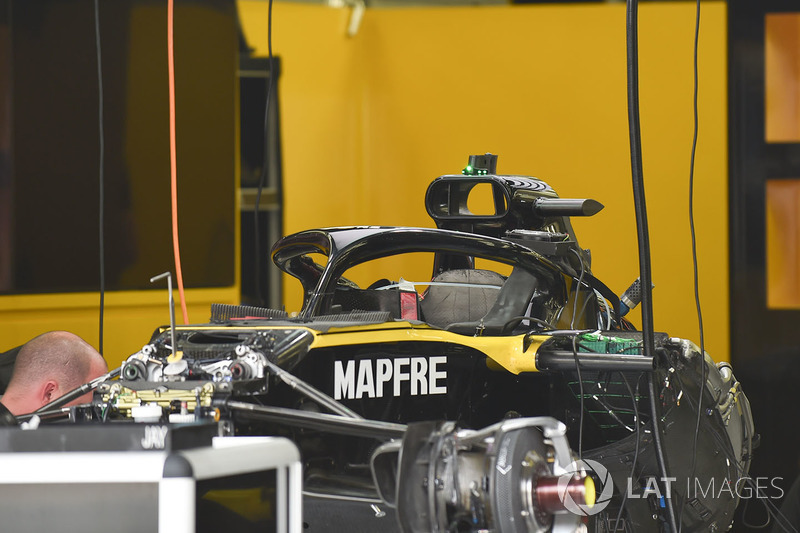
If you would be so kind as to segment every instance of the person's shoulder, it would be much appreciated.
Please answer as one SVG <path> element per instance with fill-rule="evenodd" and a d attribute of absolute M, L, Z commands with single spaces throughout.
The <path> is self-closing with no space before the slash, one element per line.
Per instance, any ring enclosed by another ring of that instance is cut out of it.
<path fill-rule="evenodd" d="M 0 352 L 0 365 L 9 365 L 13 366 L 16 360 L 18 354 L 24 345 L 20 345 L 4 352 Z"/>
<path fill-rule="evenodd" d="M 22 345 L 0 353 L 0 394 L 4 394 L 12 375 L 17 356 L 22 347 Z"/>

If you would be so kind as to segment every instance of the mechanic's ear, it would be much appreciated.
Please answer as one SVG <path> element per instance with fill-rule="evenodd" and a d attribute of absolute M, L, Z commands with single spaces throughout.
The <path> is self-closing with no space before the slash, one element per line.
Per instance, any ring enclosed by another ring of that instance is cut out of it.
<path fill-rule="evenodd" d="M 42 385 L 41 392 L 41 405 L 43 406 L 49 403 L 60 396 L 58 393 L 59 387 L 57 383 L 53 380 L 48 380 Z"/>

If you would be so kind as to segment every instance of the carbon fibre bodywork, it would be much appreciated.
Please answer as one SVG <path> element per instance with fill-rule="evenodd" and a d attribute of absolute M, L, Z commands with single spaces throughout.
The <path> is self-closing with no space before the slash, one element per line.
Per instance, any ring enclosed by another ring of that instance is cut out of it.
<path fill-rule="evenodd" d="M 121 390 L 101 389 L 102 401 L 115 404 L 121 414 L 136 402 L 158 402 L 168 413 L 180 398 L 196 413 L 217 409 L 236 435 L 287 435 L 298 445 L 303 456 L 311 529 L 344 528 L 319 501 L 369 505 L 388 501 L 374 468 L 370 462 L 387 441 L 424 433 L 450 439 L 443 426 L 405 432 L 415 424 L 445 421 L 473 431 L 510 420 L 546 417 L 563 422 L 571 450 L 609 471 L 609 497 L 584 520 L 589 530 L 663 531 L 667 519 L 658 497 L 670 495 L 682 504 L 681 520 L 687 531 L 727 528 L 740 498 L 698 494 L 692 483 L 696 477 L 717 484 L 746 476 L 752 448 L 753 426 L 748 403 L 728 365 L 717 366 L 691 342 L 657 333 L 655 358 L 642 355 L 642 336 L 624 318 L 620 299 L 591 273 L 591 254 L 579 246 L 568 217 L 594 215 L 603 206 L 591 200 L 562 200 L 542 180 L 487 172 L 476 176 L 447 175 L 433 180 L 425 204 L 438 228 L 360 226 L 308 230 L 285 237 L 273 245 L 272 258 L 281 269 L 298 280 L 303 290 L 303 308 L 293 317 L 280 310 L 217 306 L 208 324 L 159 328 L 143 352 L 131 356 L 122 368 Z M 524 491 L 539 522 L 527 521 L 522 529 L 491 515 L 492 505 L 449 501 L 442 509 L 469 509 L 470 520 L 485 520 L 499 531 L 573 530 L 539 511 L 543 505 L 533 488 Z M 665 428 L 663 437 L 676 482 L 662 481 L 652 442 L 652 412 L 645 382 L 652 376 L 658 385 L 657 414 Z M 367 264 L 385 265 L 385 259 L 401 266 L 377 277 L 361 284 L 350 273 Z M 491 191 L 488 214 L 476 215 L 468 207 L 478 184 Z M 425 278 L 405 277 L 406 255 L 425 257 Z M 412 478 L 410 491 L 429 485 L 411 465 L 397 467 Z M 186 391 L 166 401 L 161 391 L 165 386 Z M 442 511 L 444 523 L 454 525 L 461 515 Z M 412 516 L 399 517 L 406 530 L 417 530 Z M 420 441 L 408 443 L 406 448 L 428 453 Z M 209 385 L 204 394 L 191 386 L 198 381 Z M 699 412 L 702 428 L 693 441 Z M 174 347 L 184 363 L 175 362 Z"/>

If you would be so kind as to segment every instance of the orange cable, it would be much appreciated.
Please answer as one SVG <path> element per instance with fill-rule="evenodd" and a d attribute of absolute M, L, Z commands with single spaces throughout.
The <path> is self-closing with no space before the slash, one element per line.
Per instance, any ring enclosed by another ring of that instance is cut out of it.
<path fill-rule="evenodd" d="M 175 83 L 174 52 L 174 18 L 173 14 L 174 8 L 174 0 L 168 0 L 167 4 L 168 10 L 168 67 L 169 89 L 169 112 L 170 146 L 171 197 L 172 215 L 172 234 L 177 282 L 184 324 L 189 323 L 183 283 L 179 246 L 178 227 L 177 182 L 176 141 Z"/>

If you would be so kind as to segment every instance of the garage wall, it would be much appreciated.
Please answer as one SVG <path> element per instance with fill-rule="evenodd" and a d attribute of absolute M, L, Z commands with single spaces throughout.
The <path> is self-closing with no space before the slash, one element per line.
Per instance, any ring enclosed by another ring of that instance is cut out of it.
<path fill-rule="evenodd" d="M 425 186 L 437 175 L 461 171 L 469 153 L 499 153 L 498 171 L 531 175 L 544 179 L 564 197 L 592 197 L 607 208 L 591 219 L 573 221 L 581 246 L 592 248 L 594 273 L 619 294 L 639 275 L 627 129 L 624 4 L 368 9 L 354 38 L 346 35 L 350 9 L 275 2 L 273 24 L 273 51 L 282 57 L 281 101 L 285 191 L 285 232 L 336 225 L 365 224 L 434 226 L 423 209 Z M 688 182 L 692 129 L 692 52 L 694 29 L 694 5 L 660 2 L 640 5 L 640 79 L 643 152 L 653 262 L 655 329 L 700 342 L 694 304 L 688 212 Z M 706 348 L 718 360 L 727 360 L 729 347 L 727 179 L 726 10 L 724 2 L 703 2 L 700 57 L 700 134 L 696 165 L 695 209 Z M 247 40 L 259 55 L 267 55 L 267 1 L 239 0 L 240 17 Z M 286 303 L 289 311 L 300 308 L 300 285 L 287 280 Z"/>
<path fill-rule="evenodd" d="M 355 37 L 346 37 L 350 9 L 275 2 L 273 50 L 284 59 L 281 82 L 286 232 L 334 225 L 369 224 L 433 226 L 422 205 L 425 188 L 434 176 L 460 171 L 469 153 L 497 152 L 500 172 L 534 175 L 550 183 L 564 197 L 593 197 L 607 206 L 592 219 L 573 222 L 582 246 L 592 248 L 594 273 L 619 293 L 637 276 L 638 266 L 630 176 L 625 95 L 625 24 L 624 4 L 506 7 L 369 9 Z M 699 342 L 693 299 L 687 203 L 692 124 L 692 47 L 694 8 L 689 3 L 656 3 L 640 5 L 640 79 L 645 172 L 654 269 L 655 328 Z M 700 60 L 700 141 L 698 145 L 695 202 L 707 349 L 717 360 L 728 359 L 729 340 L 727 181 L 726 11 L 724 2 L 703 2 Z M 0 333 L 5 349 L 50 329 L 71 329 L 97 346 L 97 294 L 6 296 L 0 298 Z M 155 327 L 167 321 L 166 294 L 122 292 L 106 295 L 106 357 L 113 366 L 142 345 Z M 250 45 L 266 56 L 266 1 L 239 0 L 241 22 Z M 235 302 L 239 287 L 186 291 L 191 320 L 206 320 L 209 302 Z M 287 280 L 287 309 L 300 308 L 299 285 Z"/>
<path fill-rule="evenodd" d="M 11 226 L 0 229 L 12 242 L 0 250 L 0 264 L 10 259 L 16 276 L 37 282 L 3 285 L 0 300 L 0 352 L 20 344 L 45 331 L 60 329 L 72 331 L 99 347 L 99 293 L 86 292 L 44 293 L 48 291 L 89 291 L 98 286 L 98 184 L 97 85 L 95 55 L 94 6 L 90 0 L 27 0 L 15 4 L 11 21 L 14 33 L 4 52 L 13 58 L 0 73 L 0 85 L 8 80 L 11 117 L 0 128 L 9 131 L 12 170 L 0 179 L 15 185 L 8 207 Z M 150 285 L 150 277 L 174 269 L 170 222 L 166 7 L 136 0 L 107 1 L 100 10 L 104 85 L 104 171 L 106 287 L 103 352 L 112 369 L 147 342 L 157 326 L 170 322 L 166 282 Z M 236 303 L 239 298 L 238 229 L 236 225 L 236 79 L 237 41 L 236 10 L 233 0 L 201 0 L 176 5 L 176 76 L 179 214 L 183 268 L 189 321 L 206 322 L 211 302 Z"/>

